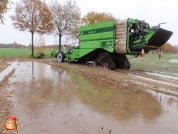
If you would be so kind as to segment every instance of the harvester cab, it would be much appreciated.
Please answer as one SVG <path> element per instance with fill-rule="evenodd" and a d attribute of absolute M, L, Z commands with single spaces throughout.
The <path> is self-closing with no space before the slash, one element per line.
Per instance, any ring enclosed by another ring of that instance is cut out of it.
<path fill-rule="evenodd" d="M 116 68 L 126 69 L 130 69 L 130 63 L 125 55 L 140 55 L 143 51 L 147 53 L 151 50 L 157 49 L 164 44 L 169 40 L 173 33 L 170 31 L 160 28 L 161 23 L 156 26 L 152 27 L 146 22 L 142 20 L 128 18 L 124 20 L 110 21 L 92 25 L 80 27 L 79 40 L 79 46 L 73 47 L 71 51 L 64 50 L 58 51 L 57 58 L 57 62 L 64 62 L 64 58 L 69 62 L 85 63 L 89 61 L 93 61 L 96 66 L 100 65 L 112 70 Z"/>

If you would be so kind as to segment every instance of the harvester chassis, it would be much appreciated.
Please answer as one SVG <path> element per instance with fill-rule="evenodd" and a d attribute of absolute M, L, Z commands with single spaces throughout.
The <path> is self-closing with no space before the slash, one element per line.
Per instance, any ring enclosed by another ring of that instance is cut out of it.
<path fill-rule="evenodd" d="M 57 58 L 58 62 L 64 62 L 65 60 L 71 63 L 83 63 L 85 64 L 93 62 L 95 66 L 101 66 L 113 70 L 116 68 L 121 69 L 130 69 L 131 65 L 126 55 L 133 55 L 137 58 L 140 54 L 142 55 L 147 53 L 151 50 L 157 49 L 167 42 L 172 35 L 172 31 L 170 31 L 160 28 L 160 24 L 157 26 L 151 27 L 148 23 L 143 20 L 134 19 L 128 18 L 128 19 L 112 21 L 104 22 L 96 24 L 85 26 L 81 26 L 79 30 L 79 46 L 73 46 L 73 48 L 69 50 L 62 50 L 58 50 Z"/>

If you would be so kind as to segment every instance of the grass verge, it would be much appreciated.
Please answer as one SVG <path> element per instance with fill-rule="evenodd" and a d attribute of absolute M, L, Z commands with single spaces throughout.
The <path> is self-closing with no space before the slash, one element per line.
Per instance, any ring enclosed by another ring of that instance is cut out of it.
<path fill-rule="evenodd" d="M 134 69 L 136 69 L 148 71 L 159 73 L 167 74 L 171 75 L 178 76 L 178 54 L 164 54 L 162 58 L 163 59 L 159 59 L 158 55 L 156 54 L 146 54 L 145 57 L 139 58 L 141 57 L 135 58 L 134 58 L 130 56 L 128 56 L 128 58 L 131 64 L 131 67 Z"/>

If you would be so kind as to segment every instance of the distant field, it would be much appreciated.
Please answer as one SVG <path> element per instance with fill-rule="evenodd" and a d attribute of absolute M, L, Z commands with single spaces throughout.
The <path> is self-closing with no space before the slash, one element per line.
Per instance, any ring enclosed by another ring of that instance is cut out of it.
<path fill-rule="evenodd" d="M 163 54 L 163 56 L 161 60 L 159 59 L 158 54 L 146 54 L 145 57 L 141 58 L 139 57 L 137 58 L 133 58 L 133 56 L 128 56 L 129 60 L 131 64 L 131 67 L 134 69 L 138 69 L 148 71 L 160 73 L 173 75 L 178 76 L 178 54 Z"/>
<path fill-rule="evenodd" d="M 19 48 L 21 49 L 13 48 L 0 48 L 0 57 L 27 57 L 31 56 L 31 49 L 25 48 Z M 45 52 L 45 56 L 48 56 L 46 57 L 50 56 L 51 49 L 47 49 Z M 35 57 L 37 55 L 37 51 L 35 49 L 34 51 Z"/>

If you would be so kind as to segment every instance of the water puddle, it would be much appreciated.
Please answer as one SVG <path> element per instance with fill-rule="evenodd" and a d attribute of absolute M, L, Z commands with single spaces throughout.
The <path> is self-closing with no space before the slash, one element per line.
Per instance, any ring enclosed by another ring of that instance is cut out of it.
<path fill-rule="evenodd" d="M 157 80 L 151 79 L 153 78 L 148 78 L 136 75 L 130 74 L 129 75 L 135 78 L 139 78 L 147 81 L 150 81 L 159 83 L 172 86 L 174 87 L 178 87 L 178 84 L 175 84 L 163 81 Z"/>
<path fill-rule="evenodd" d="M 167 62 L 178 63 L 178 59 L 172 59 Z"/>
<path fill-rule="evenodd" d="M 146 74 L 154 76 L 157 76 L 163 78 L 175 80 L 178 80 L 178 77 L 168 75 L 155 73 L 146 72 Z"/>
<path fill-rule="evenodd" d="M 177 105 L 176 101 L 172 101 L 172 105 L 167 105 L 168 96 L 162 96 L 162 101 L 160 101 L 160 97 L 155 91 L 146 93 L 147 89 L 143 94 L 136 92 L 132 92 L 128 89 L 118 88 L 107 85 L 101 84 L 96 81 L 91 81 L 75 73 L 66 71 L 43 63 L 35 62 L 19 62 L 16 71 L 10 81 L 12 86 L 8 88 L 15 90 L 11 98 L 14 106 L 9 115 L 14 115 L 18 117 L 20 125 L 19 127 L 19 133 L 31 134 L 31 133 L 54 134 L 58 133 L 63 134 L 70 133 L 74 134 L 87 133 L 97 134 L 102 133 L 112 134 L 119 133 L 129 133 L 142 134 L 159 133 L 163 134 L 172 133 L 178 133 L 176 114 L 177 112 Z M 13 66 L 16 66 L 15 61 Z"/>

